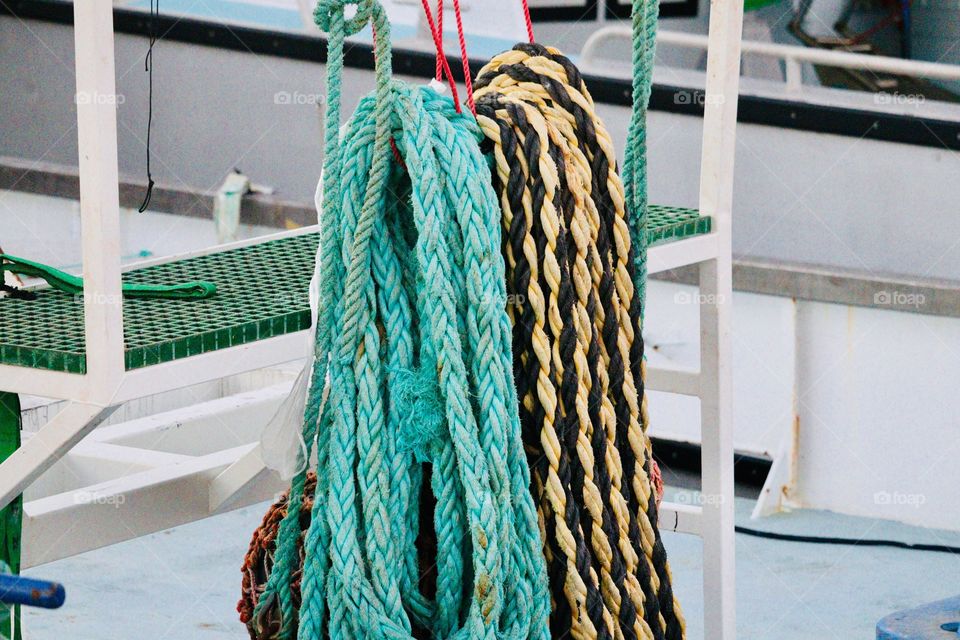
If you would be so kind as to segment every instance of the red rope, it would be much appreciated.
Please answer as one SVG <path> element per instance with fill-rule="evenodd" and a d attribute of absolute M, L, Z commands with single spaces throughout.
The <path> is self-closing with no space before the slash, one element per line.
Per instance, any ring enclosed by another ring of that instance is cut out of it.
<path fill-rule="evenodd" d="M 390 141 L 391 150 L 395 159 L 405 171 L 406 170 L 406 166 L 402 156 L 399 149 L 396 144 L 395 139 L 391 136 Z"/>
<path fill-rule="evenodd" d="M 467 52 L 464 32 L 462 22 L 459 0 L 453 0 L 456 21 L 464 76 L 464 80 L 467 93 L 467 103 L 472 113 L 476 116 L 476 109 L 474 101 L 471 74 Z"/>
<path fill-rule="evenodd" d="M 535 42 L 532 21 L 528 4 L 528 0 L 521 0 L 522 5 L 524 13 L 524 17 L 529 41 L 531 44 Z"/>
<path fill-rule="evenodd" d="M 437 0 L 437 16 L 436 25 L 440 43 L 436 58 L 436 67 L 435 76 L 436 80 L 442 81 L 443 65 L 445 58 L 443 47 L 443 0 Z"/>
<path fill-rule="evenodd" d="M 461 108 L 458 93 L 455 82 L 446 57 L 443 53 L 442 39 L 437 29 L 427 0 L 421 0 L 421 2 L 433 40 L 438 53 L 438 60 L 442 62 L 442 68 L 448 80 L 456 110 L 460 114 Z"/>

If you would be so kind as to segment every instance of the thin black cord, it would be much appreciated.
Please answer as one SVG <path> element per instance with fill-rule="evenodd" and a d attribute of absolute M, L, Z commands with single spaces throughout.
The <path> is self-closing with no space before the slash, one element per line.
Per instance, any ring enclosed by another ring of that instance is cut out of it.
<path fill-rule="evenodd" d="M 139 212 L 144 212 L 149 205 L 152 195 L 154 184 L 151 171 L 151 160 L 150 153 L 153 112 L 153 48 L 157 38 L 159 6 L 159 0 L 150 0 L 150 30 L 148 51 L 145 58 L 145 70 L 148 74 L 148 119 L 146 145 L 146 169 L 148 181 L 147 190 L 143 201 L 139 208 Z"/>
<path fill-rule="evenodd" d="M 2 280 L 2 275 L 0 275 L 0 293 L 5 293 L 12 299 L 31 300 L 35 300 L 37 296 L 33 292 L 20 289 L 17 287 L 5 284 Z"/>
<path fill-rule="evenodd" d="M 823 544 L 874 547 L 889 547 L 901 549 L 960 554 L 960 547 L 936 544 L 910 543 L 892 540 L 870 539 L 862 539 L 810 536 L 778 533 L 758 530 L 740 526 L 736 526 L 734 531 L 746 535 L 766 539 L 817 544 Z"/>

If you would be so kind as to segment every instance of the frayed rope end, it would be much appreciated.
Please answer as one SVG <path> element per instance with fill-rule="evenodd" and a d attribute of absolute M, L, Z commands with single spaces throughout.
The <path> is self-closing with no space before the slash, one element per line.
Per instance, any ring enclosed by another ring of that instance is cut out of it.
<path fill-rule="evenodd" d="M 431 461 L 435 445 L 443 434 L 445 418 L 444 408 L 436 375 L 428 368 L 421 367 L 415 370 L 394 368 L 395 382 L 392 389 L 393 393 L 394 410 L 400 415 L 400 430 L 397 438 L 399 450 L 412 452 L 420 462 Z"/>

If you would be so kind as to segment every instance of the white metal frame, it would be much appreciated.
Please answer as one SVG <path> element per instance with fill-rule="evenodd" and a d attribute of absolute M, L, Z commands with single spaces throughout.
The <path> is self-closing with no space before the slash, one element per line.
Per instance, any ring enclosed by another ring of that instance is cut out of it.
<path fill-rule="evenodd" d="M 77 100 L 81 230 L 85 292 L 84 316 L 87 373 L 83 375 L 41 370 L 0 364 L 0 386 L 4 391 L 69 400 L 64 408 L 0 466 L 0 505 L 6 505 L 97 426 L 119 402 L 242 372 L 282 363 L 306 355 L 306 332 L 291 334 L 129 372 L 125 372 L 121 286 L 116 101 L 105 99 Z M 111 96 L 115 94 L 113 7 L 111 0 L 89 0 L 74 3 L 77 96 Z M 302 229 L 292 233 L 307 233 L 315 229 Z"/>
<path fill-rule="evenodd" d="M 741 53 L 783 60 L 785 64 L 785 78 L 787 90 L 798 93 L 803 87 L 803 63 L 818 64 L 847 69 L 855 69 L 913 77 L 946 80 L 960 80 L 960 65 L 921 61 L 852 52 L 839 49 L 824 49 L 746 40 L 741 43 Z M 588 38 L 582 49 L 581 56 L 583 68 L 595 68 L 600 65 L 598 51 L 603 44 L 613 39 L 632 39 L 632 30 L 628 27 L 616 25 L 599 29 Z M 657 35 L 658 44 L 662 44 L 709 51 L 711 44 L 708 36 L 683 32 L 661 31 Z"/>
<path fill-rule="evenodd" d="M 701 295 L 701 363 L 699 372 L 649 370 L 648 388 L 701 398 L 703 493 L 711 498 L 699 506 L 664 503 L 661 512 L 661 527 L 702 536 L 704 543 L 704 585 L 705 629 L 711 640 L 730 640 L 735 637 L 734 586 L 733 460 L 730 353 L 731 257 L 731 216 L 736 119 L 743 6 L 739 0 L 713 0 L 710 18 L 700 197 L 700 213 L 713 219 L 712 233 L 652 248 L 647 259 L 651 273 L 691 264 L 699 264 Z M 0 365 L 3 390 L 67 399 L 66 407 L 0 466 L 0 506 L 8 503 L 104 420 L 118 402 L 287 361 L 307 355 L 308 342 L 302 332 L 130 372 L 124 371 L 116 123 L 114 100 L 77 100 L 79 140 L 83 261 L 87 301 L 84 318 L 87 349 L 87 375 L 75 375 Z M 110 0 L 74 2 L 77 94 L 113 95 L 115 91 L 112 4 Z M 219 457 L 190 463 L 187 476 L 200 479 L 209 492 L 206 512 L 211 514 L 250 483 L 262 469 L 257 448 L 240 447 L 230 451 L 233 461 Z M 110 455 L 105 442 L 100 455 Z"/>
<path fill-rule="evenodd" d="M 128 420 L 98 427 L 60 460 L 24 495 L 22 568 L 27 568 L 193 521 L 224 510 L 274 498 L 287 484 L 262 468 L 256 482 L 210 506 L 216 480 L 257 445 L 262 429 L 289 392 L 294 372 L 285 368 L 231 378 L 231 384 L 194 387 L 176 394 L 168 410 L 157 412 L 148 404 L 127 407 Z M 63 532 L 69 528 L 75 533 L 64 538 Z M 26 443 L 34 436 L 24 433 Z"/>
<path fill-rule="evenodd" d="M 712 640 L 731 640 L 736 637 L 735 602 L 734 490 L 731 344 L 732 264 L 732 205 L 743 8 L 740 0 L 714 0 L 711 5 L 707 50 L 706 92 L 704 111 L 699 202 L 700 214 L 712 218 L 712 233 L 652 248 L 647 258 L 650 274 L 684 265 L 699 264 L 700 303 L 700 368 L 699 372 L 648 368 L 647 389 L 699 397 L 701 406 L 701 492 L 704 498 L 699 506 L 663 502 L 660 512 L 660 529 L 699 535 L 703 541 L 704 635 Z M 623 34 L 623 27 L 609 27 L 599 30 L 593 39 L 602 33 Z M 584 58 L 596 47 L 596 43 L 584 47 Z"/>

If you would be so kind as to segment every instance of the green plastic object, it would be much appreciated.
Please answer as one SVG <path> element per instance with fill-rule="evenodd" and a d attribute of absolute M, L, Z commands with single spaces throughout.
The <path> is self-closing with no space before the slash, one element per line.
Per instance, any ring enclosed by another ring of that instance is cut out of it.
<path fill-rule="evenodd" d="M 21 555 L 22 497 L 18 496 L 6 507 L 0 510 L 0 571 L 19 574 Z M 0 391 L 0 463 L 20 447 L 20 404 L 17 394 Z M 0 604 L 0 638 L 11 640 L 20 640 L 20 608 L 18 604 L 12 608 Z"/>
<path fill-rule="evenodd" d="M 18 275 L 41 278 L 54 288 L 63 292 L 77 295 L 83 293 L 83 282 L 81 278 L 64 272 L 52 267 L 22 258 L 4 254 L 0 260 L 0 272 L 7 271 Z M 216 286 L 209 282 L 198 281 L 181 284 L 164 285 L 141 283 L 123 283 L 122 288 L 124 297 L 139 298 L 192 299 L 203 299 L 216 294 Z"/>
<path fill-rule="evenodd" d="M 760 9 L 764 7 L 772 5 L 781 1 L 779 0 L 745 0 L 744 5 L 745 11 L 752 11 Z"/>
<path fill-rule="evenodd" d="M 308 295 L 319 235 L 305 234 L 131 271 L 123 275 L 125 284 L 131 285 L 198 278 L 219 283 L 217 294 L 207 299 L 159 299 L 129 298 L 124 301 L 125 361 L 127 371 L 308 329 L 311 321 Z M 82 305 L 74 295 L 50 288 L 35 291 L 37 300 L 0 299 L 0 363 L 72 373 L 86 373 Z M 653 205 L 648 208 L 648 244 L 653 246 L 711 232 L 711 218 L 699 216 L 697 210 Z"/>

